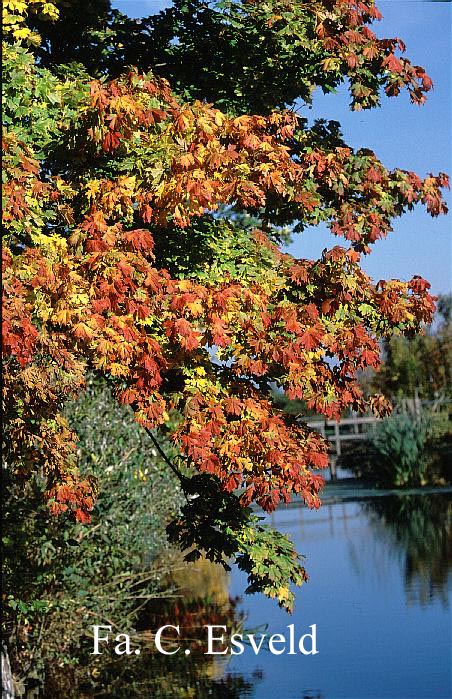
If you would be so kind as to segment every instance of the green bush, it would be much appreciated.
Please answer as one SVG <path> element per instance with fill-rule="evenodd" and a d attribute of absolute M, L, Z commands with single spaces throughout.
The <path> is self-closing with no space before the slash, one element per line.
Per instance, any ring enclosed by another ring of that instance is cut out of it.
<path fill-rule="evenodd" d="M 67 406 L 67 416 L 79 435 L 79 461 L 83 472 L 92 474 L 98 479 L 99 497 L 89 526 L 50 516 L 42 498 L 43 485 L 38 477 L 25 488 L 19 481 L 6 482 L 8 497 L 5 503 L 3 588 L 7 598 L 4 617 L 4 632 L 8 642 L 14 674 L 25 685 L 42 685 L 52 668 L 59 666 L 76 666 L 91 651 L 89 634 L 92 624 L 114 623 L 124 633 L 134 627 L 138 611 L 149 599 L 166 595 L 163 582 L 168 567 L 157 558 L 167 549 L 165 529 L 168 517 L 179 508 L 180 490 L 175 478 L 159 458 L 145 431 L 136 424 L 129 409 L 118 406 L 107 386 L 92 379 L 79 400 Z"/>
<path fill-rule="evenodd" d="M 376 481 L 397 486 L 420 486 L 426 483 L 428 460 L 427 444 L 429 433 L 430 420 L 426 418 L 418 418 L 408 415 L 392 415 L 377 425 L 372 441 L 372 445 L 376 453 Z"/>

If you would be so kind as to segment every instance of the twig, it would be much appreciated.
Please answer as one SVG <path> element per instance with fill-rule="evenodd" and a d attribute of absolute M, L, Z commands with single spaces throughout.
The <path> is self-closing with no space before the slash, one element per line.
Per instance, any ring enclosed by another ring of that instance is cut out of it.
<path fill-rule="evenodd" d="M 183 475 L 174 463 L 169 459 L 152 433 L 147 427 L 144 427 L 145 431 L 151 439 L 154 445 L 158 452 L 165 462 L 168 465 L 179 480 L 184 494 L 188 502 L 188 494 L 185 486 L 189 479 Z"/>

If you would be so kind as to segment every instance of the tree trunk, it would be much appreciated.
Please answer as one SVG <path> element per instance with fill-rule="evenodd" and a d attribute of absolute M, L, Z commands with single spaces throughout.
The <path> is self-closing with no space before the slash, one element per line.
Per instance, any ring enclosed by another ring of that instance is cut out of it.
<path fill-rule="evenodd" d="M 2 645 L 1 654 L 1 663 L 2 685 L 2 699 L 14 699 L 15 695 L 13 678 L 7 649 L 4 645 Z"/>

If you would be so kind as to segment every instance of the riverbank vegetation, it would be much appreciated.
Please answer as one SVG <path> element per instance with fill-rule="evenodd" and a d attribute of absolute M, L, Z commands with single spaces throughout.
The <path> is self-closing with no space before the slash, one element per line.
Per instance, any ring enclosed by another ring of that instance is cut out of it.
<path fill-rule="evenodd" d="M 70 425 L 77 430 L 80 471 L 96 477 L 99 491 L 90 527 L 67 519 L 63 525 L 48 512 L 42 498 L 42 482 L 37 476 L 23 491 L 19 482 L 7 481 L 8 498 L 5 503 L 3 548 L 4 552 L 3 585 L 9 593 L 4 604 L 4 638 L 8 639 L 17 695 L 41 693 L 45 696 L 88 697 L 102 689 L 106 696 L 132 696 L 133 682 L 122 685 L 124 677 L 118 670 L 118 660 L 109 653 L 100 659 L 92 657 L 92 624 L 112 625 L 115 633 L 128 633 L 141 642 L 148 657 L 147 686 L 154 696 L 165 696 L 170 668 L 162 660 L 158 661 L 152 643 L 152 631 L 165 623 L 183 623 L 183 632 L 196 638 L 205 623 L 227 624 L 231 632 L 241 624 L 227 590 L 227 578 L 205 561 L 203 567 L 188 568 L 177 551 L 167 546 L 165 528 L 171 513 L 178 510 L 183 498 L 177 479 L 162 461 L 146 433 L 137 425 L 130 410 L 117 404 L 108 386 L 91 376 L 79 400 L 67 404 L 65 412 Z M 127 674 L 135 677 L 137 697 L 140 683 L 144 681 L 143 665 L 132 660 L 127 665 Z M 215 692 L 215 684 L 206 667 L 205 692 Z"/>
<path fill-rule="evenodd" d="M 8 495 L 4 511 L 4 587 L 8 592 L 4 610 L 5 634 L 11 645 L 13 669 L 19 684 L 24 680 L 28 686 L 51 680 L 51 670 L 64 665 L 66 673 L 76 673 L 79 660 L 91 652 L 90 629 L 93 623 L 107 623 L 113 619 L 116 628 L 126 632 L 136 624 L 137 613 L 147 600 L 168 595 L 162 582 L 169 571 L 170 561 L 160 560 L 168 512 L 177 508 L 180 491 L 171 472 L 165 468 L 145 433 L 139 429 L 128 410 L 117 405 L 107 387 L 90 378 L 87 388 L 78 401 L 69 404 L 65 410 L 70 424 L 78 430 L 78 454 L 81 473 L 96 477 L 100 494 L 92 513 L 92 526 L 88 527 L 66 518 L 64 523 L 51 515 L 42 499 L 43 481 L 38 475 L 24 487 L 20 480 L 11 478 L 6 482 Z"/>

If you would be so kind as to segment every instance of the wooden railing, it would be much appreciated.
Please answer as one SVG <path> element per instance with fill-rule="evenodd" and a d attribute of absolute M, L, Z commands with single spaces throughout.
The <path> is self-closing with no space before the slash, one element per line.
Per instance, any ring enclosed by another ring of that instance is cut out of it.
<path fill-rule="evenodd" d="M 331 479 L 335 480 L 337 476 L 337 459 L 342 453 L 341 443 L 353 440 L 365 440 L 369 439 L 369 432 L 373 432 L 379 419 L 374 416 L 369 416 L 361 417 L 356 416 L 342 419 L 338 422 L 334 420 L 319 420 L 307 422 L 308 427 L 316 430 L 327 440 L 333 445 L 334 449 L 330 454 L 329 463 Z"/>
<path fill-rule="evenodd" d="M 329 464 L 332 481 L 337 478 L 337 459 L 342 453 L 342 443 L 354 440 L 366 440 L 370 438 L 380 420 L 374 416 L 362 416 L 354 415 L 343 419 L 338 422 L 334 420 L 307 420 L 307 425 L 318 432 L 333 445 L 330 455 Z M 451 412 L 452 402 L 442 397 L 434 401 L 421 401 L 415 398 L 411 401 L 405 400 L 394 406 L 394 413 L 403 413 L 412 415 L 414 419 L 419 418 L 424 411 L 437 414 L 445 410 Z"/>
<path fill-rule="evenodd" d="M 368 416 L 364 417 L 355 417 L 342 419 L 338 422 L 334 420 L 314 421 L 307 422 L 307 425 L 321 433 L 323 437 L 334 444 L 336 457 L 341 455 L 341 442 L 352 440 L 364 440 L 368 439 L 370 429 L 374 432 L 375 426 L 379 419 L 373 416 Z"/>

